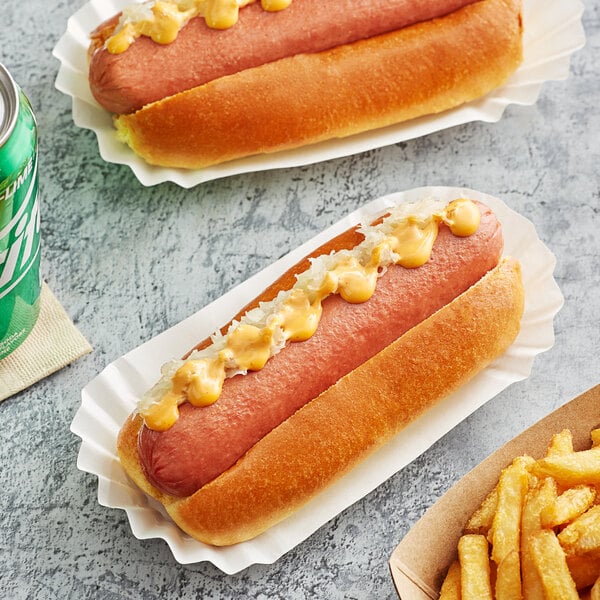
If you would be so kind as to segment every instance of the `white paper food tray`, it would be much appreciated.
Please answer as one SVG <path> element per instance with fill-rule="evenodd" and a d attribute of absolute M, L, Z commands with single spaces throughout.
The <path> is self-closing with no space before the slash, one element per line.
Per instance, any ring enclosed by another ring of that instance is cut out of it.
<path fill-rule="evenodd" d="M 81 404 L 70 429 L 82 439 L 77 467 L 98 477 L 98 500 L 102 505 L 126 510 L 134 535 L 139 538 L 162 538 L 166 540 L 176 560 L 182 563 L 209 561 L 227 573 L 237 572 L 254 563 L 272 563 L 346 508 L 367 494 L 417 457 L 471 413 L 509 385 L 528 376 L 536 355 L 552 347 L 554 340 L 553 318 L 563 304 L 563 297 L 553 277 L 555 258 L 539 239 L 532 223 L 497 199 L 475 191 L 462 188 L 426 187 L 390 195 L 370 202 L 185 320 L 113 362 L 83 389 Z M 393 204 L 416 201 L 424 196 L 432 196 L 448 201 L 463 195 L 483 202 L 492 208 L 502 224 L 505 241 L 505 254 L 518 258 L 522 266 L 526 300 L 521 330 L 515 342 L 506 353 L 459 391 L 443 401 L 400 433 L 393 441 L 294 515 L 256 538 L 230 547 L 217 548 L 193 540 L 176 526 L 160 505 L 140 491 L 126 476 L 116 455 L 116 440 L 119 429 L 143 392 L 156 382 L 163 362 L 181 356 L 203 339 L 225 323 L 269 284 L 308 253 L 335 235 L 360 222 L 369 222 Z"/>
<path fill-rule="evenodd" d="M 509 104 L 531 105 L 537 101 L 543 82 L 554 80 L 567 79 L 571 54 L 584 45 L 585 37 L 581 21 L 584 6 L 579 0 L 555 0 L 549 3 L 544 0 L 523 0 L 524 40 L 524 62 L 504 85 L 482 98 L 443 113 L 341 139 L 332 140 L 288 151 L 245 158 L 199 170 L 165 168 L 149 165 L 116 138 L 111 115 L 94 100 L 88 86 L 87 49 L 89 45 L 89 33 L 102 22 L 130 4 L 132 0 L 91 0 L 69 19 L 66 30 L 52 53 L 61 62 L 55 85 L 57 89 L 72 97 L 72 112 L 75 125 L 96 132 L 101 157 L 108 162 L 128 165 L 142 184 L 148 186 L 170 180 L 186 189 L 206 181 L 241 173 L 300 166 L 351 155 L 418 137 L 458 125 L 474 121 L 497 122 Z"/>

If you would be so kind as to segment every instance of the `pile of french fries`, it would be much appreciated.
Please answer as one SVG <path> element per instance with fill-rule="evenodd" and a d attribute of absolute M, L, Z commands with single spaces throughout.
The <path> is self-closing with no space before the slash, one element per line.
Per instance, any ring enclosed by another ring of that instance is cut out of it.
<path fill-rule="evenodd" d="M 467 523 L 458 544 L 458 558 L 451 566 L 441 587 L 440 600 L 458 599 L 563 600 L 600 600 L 600 427 L 591 431 L 591 449 L 574 452 L 571 432 L 567 429 L 553 436 L 544 458 L 537 460 L 525 455 L 516 458 L 501 474 L 499 481 Z"/>

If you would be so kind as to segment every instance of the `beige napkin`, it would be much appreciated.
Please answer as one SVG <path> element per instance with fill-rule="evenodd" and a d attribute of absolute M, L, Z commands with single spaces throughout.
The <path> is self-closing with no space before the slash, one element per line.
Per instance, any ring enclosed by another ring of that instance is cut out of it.
<path fill-rule="evenodd" d="M 0 401 L 5 399 L 57 371 L 84 355 L 92 351 L 91 346 L 76 328 L 47 285 L 43 283 L 41 295 L 40 313 L 33 330 L 26 339 L 16 350 L 0 361 Z"/>

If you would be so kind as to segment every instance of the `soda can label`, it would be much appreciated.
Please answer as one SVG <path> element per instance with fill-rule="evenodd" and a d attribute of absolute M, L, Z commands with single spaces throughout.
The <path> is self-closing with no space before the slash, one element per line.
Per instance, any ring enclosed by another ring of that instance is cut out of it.
<path fill-rule="evenodd" d="M 38 193 L 37 131 L 34 117 L 26 97 L 14 84 L 16 89 L 18 111 L 14 126 L 5 142 L 0 148 L 0 360 L 17 348 L 32 330 L 39 314 L 41 285 L 40 270 L 40 210 Z M 0 76 L 0 87 L 4 83 Z"/>

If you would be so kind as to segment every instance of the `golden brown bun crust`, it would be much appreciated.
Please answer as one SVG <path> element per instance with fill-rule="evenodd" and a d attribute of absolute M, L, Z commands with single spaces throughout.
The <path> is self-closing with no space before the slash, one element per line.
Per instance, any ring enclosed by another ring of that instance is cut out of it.
<path fill-rule="evenodd" d="M 189 497 L 177 498 L 165 495 L 149 485 L 142 472 L 137 453 L 137 436 L 143 420 L 138 416 L 132 416 L 123 427 L 118 442 L 118 452 L 124 468 L 140 488 L 163 503 L 175 522 L 195 539 L 214 545 L 229 545 L 252 538 L 284 519 L 342 476 L 436 403 L 463 385 L 508 348 L 518 334 L 524 303 L 524 297 L 519 262 L 504 258 L 497 267 L 451 303 L 424 321 L 308 404 L 258 442 L 237 464 Z"/>
<path fill-rule="evenodd" d="M 504 83 L 522 60 L 521 0 L 481 0 L 441 18 L 424 22 L 393 32 L 314 54 L 300 54 L 231 75 L 153 103 L 132 114 L 118 116 L 115 121 L 119 137 L 149 163 L 171 167 L 200 168 L 246 156 L 289 149 L 337 137 L 343 137 L 449 109 L 482 96 Z"/>
<path fill-rule="evenodd" d="M 87 53 L 88 65 L 91 60 L 95 52 L 103 47 L 108 39 L 113 33 L 119 21 L 121 13 L 118 13 L 111 18 L 105 21 L 90 34 L 90 44 Z"/>

